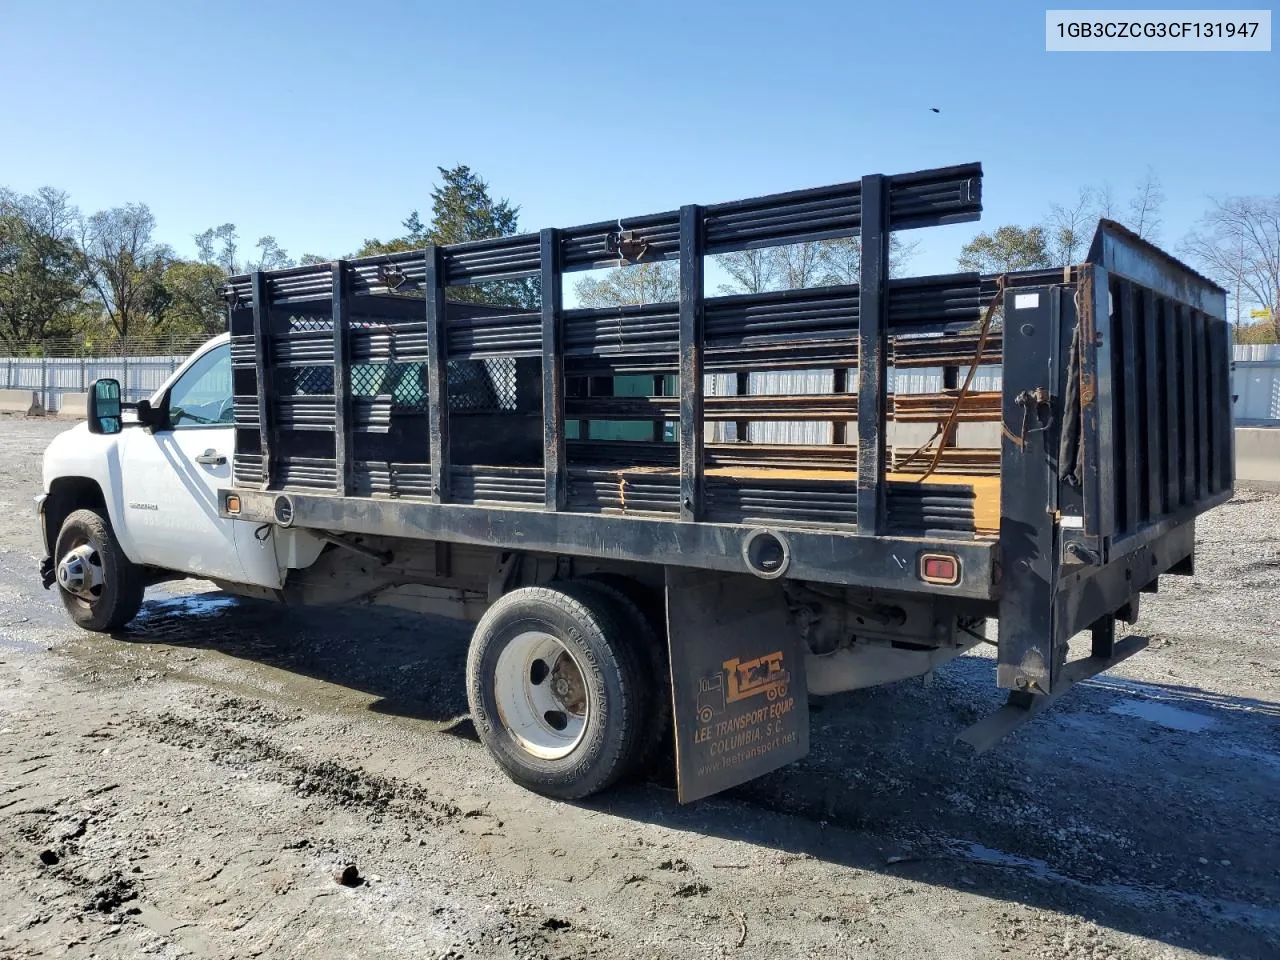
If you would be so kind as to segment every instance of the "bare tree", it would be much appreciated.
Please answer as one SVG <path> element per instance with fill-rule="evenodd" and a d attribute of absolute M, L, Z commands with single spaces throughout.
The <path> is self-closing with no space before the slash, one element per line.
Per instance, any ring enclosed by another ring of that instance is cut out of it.
<path fill-rule="evenodd" d="M 1134 195 L 1129 200 L 1127 226 L 1141 237 L 1150 240 L 1157 239 L 1162 222 L 1161 212 L 1165 198 L 1161 182 L 1154 169 L 1149 167 L 1142 179 L 1137 182 Z"/>
<path fill-rule="evenodd" d="M 717 262 L 731 278 L 731 284 L 721 284 L 718 289 L 721 294 L 747 294 L 764 292 L 771 289 L 776 275 L 776 264 L 773 249 L 751 249 L 719 255 L 715 258 Z"/>
<path fill-rule="evenodd" d="M 889 277 L 895 277 L 904 276 L 909 264 L 920 252 L 921 243 L 917 240 L 904 240 L 895 235 L 891 235 L 889 243 Z"/>
<path fill-rule="evenodd" d="M 805 288 L 821 284 L 823 275 L 823 246 L 821 242 L 803 242 L 771 248 L 775 258 L 778 288 L 783 290 Z"/>
<path fill-rule="evenodd" d="M 673 301 L 679 298 L 679 273 L 677 264 L 663 261 L 618 266 L 599 278 L 588 276 L 578 281 L 574 288 L 580 304 L 584 307 L 593 307 L 644 304 Z"/>
<path fill-rule="evenodd" d="M 1096 215 L 1100 217 L 1114 220 L 1118 219 L 1118 207 L 1113 186 L 1109 181 L 1105 181 L 1095 190 L 1096 204 Z"/>
<path fill-rule="evenodd" d="M 861 244 L 859 237 L 843 238 L 765 248 L 720 255 L 717 260 L 730 276 L 732 282 L 719 287 L 720 294 L 758 293 L 772 290 L 823 285 L 857 284 L 860 280 Z M 919 244 L 915 241 L 904 241 L 893 235 L 890 240 L 889 263 L 891 277 L 901 275 L 909 262 L 918 252 Z"/>
<path fill-rule="evenodd" d="M 825 280 L 828 268 L 825 262 L 827 241 L 814 241 L 777 246 L 722 255 L 719 259 L 732 279 L 732 283 L 721 285 L 719 292 L 723 294 L 750 293 L 811 287 L 830 282 L 846 282 L 842 280 Z"/>
<path fill-rule="evenodd" d="M 1137 183 L 1134 191 L 1122 208 L 1110 183 L 1105 181 L 1098 187 L 1086 186 L 1081 188 L 1071 204 L 1053 203 L 1043 225 L 1048 252 L 1054 265 L 1064 266 L 1078 262 L 1086 253 L 1099 217 L 1120 222 L 1146 240 L 1157 239 L 1162 222 L 1161 214 L 1165 197 L 1160 179 L 1154 168 L 1149 168 Z"/>
<path fill-rule="evenodd" d="M 859 283 L 861 266 L 861 237 L 850 237 L 820 242 L 820 260 L 823 271 L 821 283 L 829 285 Z M 889 243 L 889 273 L 891 277 L 902 276 L 908 264 L 919 252 L 919 241 L 903 241 L 896 235 L 891 235 Z"/>
<path fill-rule="evenodd" d="M 123 339 L 136 334 L 150 315 L 157 290 L 162 289 L 164 270 L 174 256 L 169 248 L 154 241 L 155 218 L 146 204 L 133 203 L 96 213 L 81 223 L 80 245 L 86 279 L 116 333 Z"/>
<path fill-rule="evenodd" d="M 1184 255 L 1200 264 L 1205 271 L 1223 285 L 1242 290 L 1248 301 L 1268 311 L 1273 335 L 1280 341 L 1280 198 L 1279 194 L 1271 197 L 1232 197 L 1215 201 L 1213 207 L 1200 219 L 1196 230 L 1181 244 Z M 1237 302 L 1237 324 L 1239 319 L 1239 296 Z"/>
<path fill-rule="evenodd" d="M 856 284 L 860 282 L 860 277 L 862 253 L 860 237 L 851 237 L 828 241 L 821 243 L 820 259 L 823 272 L 822 283 L 830 285 Z M 890 248 L 891 272 L 894 248 L 892 239 Z"/>
<path fill-rule="evenodd" d="M 1098 190 L 1090 187 L 1082 187 L 1073 205 L 1052 204 L 1046 224 L 1051 253 L 1056 265 L 1076 264 L 1086 251 L 1098 218 Z"/>

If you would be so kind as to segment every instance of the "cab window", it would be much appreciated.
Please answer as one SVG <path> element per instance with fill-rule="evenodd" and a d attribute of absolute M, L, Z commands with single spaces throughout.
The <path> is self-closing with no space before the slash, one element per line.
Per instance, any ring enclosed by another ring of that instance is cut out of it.
<path fill-rule="evenodd" d="M 175 429 L 208 426 L 233 425 L 233 414 L 230 347 L 228 343 L 209 351 L 192 364 L 174 384 L 169 393 L 169 425 Z"/>

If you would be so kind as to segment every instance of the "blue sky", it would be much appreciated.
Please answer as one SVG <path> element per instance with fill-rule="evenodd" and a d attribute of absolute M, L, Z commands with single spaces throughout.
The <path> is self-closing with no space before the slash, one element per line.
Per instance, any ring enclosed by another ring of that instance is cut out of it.
<path fill-rule="evenodd" d="M 1120 197 L 1153 165 L 1167 193 L 1162 240 L 1174 245 L 1205 207 L 1207 195 L 1280 193 L 1280 54 L 1051 54 L 1044 51 L 1044 6 L 1025 3 L 724 3 L 396 3 L 61 3 L 50 0 L 4 0 L 5 59 L 0 60 L 0 183 L 25 192 L 46 184 L 64 188 L 86 212 L 135 200 L 148 202 L 158 219 L 160 238 L 190 255 L 192 233 L 231 220 L 246 242 L 271 233 L 293 254 L 345 255 L 370 236 L 392 237 L 410 208 L 427 208 L 437 165 L 470 164 L 520 208 L 523 229 L 572 224 L 907 170 L 981 159 L 986 170 L 984 222 L 932 232 L 911 272 L 950 271 L 960 244 L 979 229 L 1042 218 L 1052 200 L 1070 200 L 1082 185 L 1110 181 Z"/>

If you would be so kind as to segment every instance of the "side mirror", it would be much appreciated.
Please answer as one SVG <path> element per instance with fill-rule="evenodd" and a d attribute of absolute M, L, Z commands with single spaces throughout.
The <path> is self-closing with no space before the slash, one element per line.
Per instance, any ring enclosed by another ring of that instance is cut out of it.
<path fill-rule="evenodd" d="M 87 399 L 87 417 L 89 432 L 97 434 L 116 434 L 122 431 L 122 413 L 120 384 L 117 380 L 109 378 L 101 378 L 93 381 L 89 389 Z"/>

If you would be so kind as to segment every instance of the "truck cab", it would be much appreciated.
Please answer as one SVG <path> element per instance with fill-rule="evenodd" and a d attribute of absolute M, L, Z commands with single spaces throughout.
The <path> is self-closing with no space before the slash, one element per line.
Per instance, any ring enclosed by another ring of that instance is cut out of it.
<path fill-rule="evenodd" d="M 41 574 L 46 587 L 56 582 L 74 620 L 109 630 L 121 626 L 136 614 L 144 586 L 179 575 L 270 589 L 280 588 L 285 577 L 272 528 L 219 515 L 217 491 L 230 485 L 234 429 L 229 335 L 215 337 L 192 354 L 154 395 L 123 415 L 117 432 L 102 432 L 98 424 L 82 423 L 55 438 L 46 451 L 43 466 L 44 494 L 38 502 L 45 553 Z M 132 569 L 129 577 L 116 577 L 103 553 L 118 551 Z M 70 531 L 64 529 L 72 515 L 81 515 Z M 86 511 L 97 515 L 102 523 L 83 516 Z"/>

